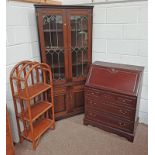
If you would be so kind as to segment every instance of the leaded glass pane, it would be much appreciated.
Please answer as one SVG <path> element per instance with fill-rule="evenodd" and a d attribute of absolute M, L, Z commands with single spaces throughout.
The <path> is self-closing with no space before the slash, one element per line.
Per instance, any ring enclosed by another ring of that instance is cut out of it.
<path fill-rule="evenodd" d="M 71 16 L 71 43 L 72 61 L 72 73 L 73 77 L 85 76 L 87 75 L 88 65 L 88 20 L 87 16 Z"/>
<path fill-rule="evenodd" d="M 51 67 L 53 75 L 53 79 L 56 80 L 63 80 L 65 77 L 64 60 L 64 52 L 63 35 L 63 27 L 62 16 L 60 15 L 46 15 L 48 16 L 43 16 L 43 27 L 45 42 L 46 54 L 46 58 L 47 62 Z"/>

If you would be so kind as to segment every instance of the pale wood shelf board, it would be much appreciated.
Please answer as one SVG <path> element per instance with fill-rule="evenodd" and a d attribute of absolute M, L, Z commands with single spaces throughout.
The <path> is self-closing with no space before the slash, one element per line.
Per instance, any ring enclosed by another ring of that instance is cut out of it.
<path fill-rule="evenodd" d="M 38 118 L 47 111 L 53 106 L 50 102 L 46 101 L 42 101 L 42 102 L 34 104 L 31 109 L 31 113 L 32 121 L 36 120 Z M 28 121 L 30 121 L 28 113 L 28 111 L 26 112 L 25 113 L 24 119 Z M 21 115 L 23 114 L 19 114 L 19 118 L 21 118 Z"/>
<path fill-rule="evenodd" d="M 49 119 L 45 119 L 39 122 L 39 123 L 34 126 L 34 138 L 35 140 L 39 138 L 44 132 L 52 126 L 53 122 L 53 121 Z M 23 137 L 31 141 L 33 141 L 32 131 L 30 129 L 27 134 L 26 136 L 23 132 L 22 135 Z"/>

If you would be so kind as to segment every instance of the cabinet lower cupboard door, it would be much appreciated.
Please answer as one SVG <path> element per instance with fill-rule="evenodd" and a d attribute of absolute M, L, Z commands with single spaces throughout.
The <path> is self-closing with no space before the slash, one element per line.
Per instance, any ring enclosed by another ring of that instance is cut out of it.
<path fill-rule="evenodd" d="M 75 86 L 72 90 L 73 101 L 72 99 L 73 106 L 73 109 L 80 110 L 84 105 L 84 86 L 82 85 L 80 86 Z"/>
<path fill-rule="evenodd" d="M 55 98 L 54 96 L 55 104 L 55 113 L 56 119 L 58 119 L 74 115 L 80 113 L 84 112 L 84 92 L 83 88 L 90 65 L 92 61 L 92 18 L 93 6 L 66 6 L 60 5 L 62 6 L 42 5 L 35 5 L 37 18 L 39 35 L 41 56 L 41 60 L 46 63 L 50 65 L 53 74 L 54 84 L 54 90 Z M 64 93 L 61 92 L 65 89 Z"/>

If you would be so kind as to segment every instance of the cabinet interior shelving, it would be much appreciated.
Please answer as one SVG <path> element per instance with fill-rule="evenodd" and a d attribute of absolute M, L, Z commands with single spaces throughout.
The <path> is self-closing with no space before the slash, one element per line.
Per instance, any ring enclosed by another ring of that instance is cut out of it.
<path fill-rule="evenodd" d="M 50 128 L 54 129 L 55 127 L 54 105 L 53 94 L 53 85 L 51 69 L 47 64 L 29 61 L 22 61 L 17 64 L 12 70 L 11 74 L 10 75 L 10 81 L 12 93 L 14 104 L 17 122 L 18 130 L 20 138 L 20 142 L 23 142 L 24 138 L 32 142 L 33 144 L 33 149 L 36 149 L 38 143 L 41 136 L 46 130 Z"/>

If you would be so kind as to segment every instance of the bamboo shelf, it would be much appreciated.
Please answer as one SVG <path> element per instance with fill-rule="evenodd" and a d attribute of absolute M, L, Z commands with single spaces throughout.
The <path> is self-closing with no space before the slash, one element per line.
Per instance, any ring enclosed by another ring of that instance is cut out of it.
<path fill-rule="evenodd" d="M 36 104 L 31 107 L 31 117 L 32 123 L 34 121 L 44 113 L 51 108 L 52 108 L 53 104 L 52 106 L 49 102 L 43 101 L 45 102 L 41 102 Z M 29 121 L 30 121 L 29 114 L 28 116 L 28 111 L 26 111 L 24 116 L 23 117 L 24 120 Z M 17 116 L 21 119 L 22 119 L 22 115 L 21 113 Z"/>
<path fill-rule="evenodd" d="M 45 119 L 41 121 L 36 125 L 34 125 L 34 131 L 32 132 L 30 129 L 27 133 L 26 135 L 23 131 L 22 135 L 23 137 L 31 141 L 36 140 L 49 128 L 51 127 L 51 125 L 52 121 L 49 119 Z M 32 133 L 34 132 L 34 134 Z"/>
<path fill-rule="evenodd" d="M 51 88 L 51 86 L 47 84 L 42 84 L 38 83 L 40 84 L 36 84 L 32 86 L 30 86 L 27 88 L 29 93 L 28 97 L 26 94 L 26 89 L 19 89 L 18 93 L 14 95 L 16 96 L 14 97 L 18 97 L 25 100 L 31 99 L 35 97 L 41 93 L 42 93 L 47 90 Z"/>
<path fill-rule="evenodd" d="M 17 122 L 18 130 L 20 138 L 20 142 L 23 142 L 24 138 L 32 142 L 33 144 L 33 149 L 35 150 L 38 144 L 40 138 L 43 133 L 50 128 L 54 129 L 55 127 L 54 105 L 53 92 L 53 83 L 51 69 L 47 64 L 29 61 L 23 61 L 19 63 L 12 69 L 10 76 L 10 81 L 12 93 L 14 104 Z"/>

